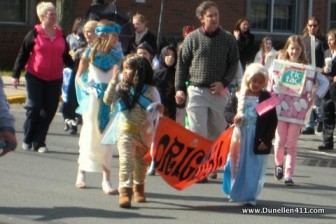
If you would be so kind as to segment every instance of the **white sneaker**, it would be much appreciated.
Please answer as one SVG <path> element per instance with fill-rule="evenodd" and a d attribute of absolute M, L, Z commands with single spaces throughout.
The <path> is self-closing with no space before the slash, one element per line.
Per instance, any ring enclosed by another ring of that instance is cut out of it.
<path fill-rule="evenodd" d="M 28 151 L 32 149 L 32 148 L 31 144 L 28 144 L 23 142 L 22 145 L 22 149 L 26 151 Z"/>
<path fill-rule="evenodd" d="M 44 153 L 48 152 L 48 148 L 45 146 L 41 147 L 39 147 L 38 150 L 39 153 Z"/>

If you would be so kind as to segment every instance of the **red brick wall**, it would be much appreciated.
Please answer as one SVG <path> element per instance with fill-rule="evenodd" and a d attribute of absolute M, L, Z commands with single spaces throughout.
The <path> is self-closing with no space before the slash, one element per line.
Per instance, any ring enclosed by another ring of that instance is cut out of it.
<path fill-rule="evenodd" d="M 22 41 L 28 30 L 29 29 L 24 29 L 24 30 L 17 32 L 10 31 L 2 32 L 1 31 L 0 38 L 0 47 L 1 51 L 0 58 L 0 69 L 4 69 L 4 68 L 8 69 L 12 69 L 16 57 L 19 49 L 21 45 Z"/>
<path fill-rule="evenodd" d="M 195 15 L 195 11 L 197 6 L 203 1 L 201 0 L 183 0 L 185 1 L 177 0 L 166 0 L 166 4 L 164 10 L 164 16 L 162 28 L 162 32 L 163 36 L 181 36 L 182 32 L 182 27 L 185 25 L 193 25 L 198 26 L 199 22 Z M 120 9 L 124 12 L 130 11 L 134 14 L 137 12 L 144 14 L 148 18 L 149 22 L 149 28 L 155 32 L 157 31 L 159 23 L 161 0 L 146 0 L 146 4 L 135 3 L 135 0 L 125 0 L 123 1 L 118 1 L 117 4 Z M 231 30 L 233 29 L 233 25 L 238 18 L 237 15 L 244 16 L 245 12 L 245 7 L 244 0 L 224 0 L 226 1 L 215 0 L 219 8 L 220 14 L 220 21 L 222 26 L 226 29 Z"/>
<path fill-rule="evenodd" d="M 325 30 L 327 19 L 328 19 L 326 13 L 327 5 L 327 1 L 313 1 L 313 9 L 314 11 L 313 16 L 315 16 L 319 19 L 321 24 L 320 28 L 322 32 L 322 33 L 326 33 L 329 31 Z"/>
<path fill-rule="evenodd" d="M 199 26 L 199 22 L 195 15 L 195 8 L 204 0 L 165 0 L 166 4 L 164 10 L 164 17 L 162 27 L 162 36 L 180 38 L 182 31 L 182 27 L 185 25 L 192 25 Z M 3 52 L 0 56 L 0 66 L 7 68 L 12 68 L 17 52 L 24 37 L 29 27 L 20 28 L 14 27 L 4 27 L 0 25 L 0 48 Z M 149 21 L 148 27 L 155 33 L 157 33 L 159 22 L 161 0 L 146 0 L 146 4 L 137 3 L 133 0 L 117 0 L 117 5 L 124 13 L 131 12 L 134 14 L 137 12 L 144 14 Z M 234 27 L 234 24 L 238 18 L 245 16 L 246 12 L 245 4 L 246 0 L 213 0 L 218 4 L 220 15 L 220 22 L 222 27 L 227 30 L 232 31 Z M 327 6 L 327 0 L 321 1 L 313 1 L 314 14 L 321 20 L 322 25 L 325 25 L 326 21 L 326 15 L 325 11 Z M 92 1 L 90 0 L 77 0 L 78 6 L 76 16 L 83 16 L 90 5 Z M 305 0 L 305 13 L 307 10 L 308 0 Z M 105 0 L 105 2 L 111 2 L 111 0 Z M 52 0 L 55 4 L 56 0 Z"/>

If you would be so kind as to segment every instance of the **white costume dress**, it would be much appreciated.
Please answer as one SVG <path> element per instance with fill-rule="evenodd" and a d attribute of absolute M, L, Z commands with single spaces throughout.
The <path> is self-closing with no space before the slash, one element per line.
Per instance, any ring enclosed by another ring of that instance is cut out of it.
<path fill-rule="evenodd" d="M 111 165 L 112 153 L 111 148 L 101 145 L 102 134 L 109 120 L 110 106 L 105 104 L 102 99 L 108 84 L 112 76 L 112 68 L 114 64 L 120 63 L 121 57 L 119 53 L 113 50 L 108 54 L 101 54 L 97 53 L 96 59 L 92 64 L 90 61 L 87 73 L 87 78 L 85 73 L 82 78 L 86 88 L 82 89 L 77 88 L 77 95 L 80 106 L 78 110 L 82 115 L 83 120 L 83 124 L 80 135 L 79 142 L 79 153 L 80 153 L 78 161 L 79 165 L 79 170 L 90 172 L 99 172 L 103 171 L 103 165 L 109 170 L 111 170 Z M 89 57 L 90 49 L 85 52 L 84 57 Z"/>

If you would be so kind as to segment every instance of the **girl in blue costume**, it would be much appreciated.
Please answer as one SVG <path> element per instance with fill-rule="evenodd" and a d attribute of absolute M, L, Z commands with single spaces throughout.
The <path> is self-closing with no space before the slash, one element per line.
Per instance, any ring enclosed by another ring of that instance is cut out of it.
<path fill-rule="evenodd" d="M 260 116 L 257 113 L 255 106 L 266 99 L 270 98 L 270 93 L 264 90 L 268 82 L 268 73 L 265 67 L 258 63 L 253 63 L 247 67 L 242 82 L 238 98 L 238 107 L 237 114 L 234 118 L 235 129 L 228 160 L 224 168 L 223 189 L 224 193 L 227 194 L 231 201 L 240 202 L 246 205 L 256 206 L 256 200 L 264 184 L 268 157 L 272 147 L 272 139 L 274 138 L 277 121 L 277 117 L 275 108 L 269 110 Z"/>
<path fill-rule="evenodd" d="M 102 138 L 102 134 L 109 120 L 110 107 L 103 102 L 103 96 L 109 82 L 112 77 L 112 69 L 114 65 L 121 64 L 122 55 L 114 49 L 119 41 L 120 26 L 111 21 L 106 20 L 102 20 L 98 22 L 95 32 L 98 36 L 92 45 L 85 50 L 81 59 L 76 76 L 77 92 L 77 96 L 80 103 L 78 111 L 82 116 L 83 120 L 83 124 L 80 135 L 79 142 L 79 157 L 78 161 L 79 165 L 76 183 L 76 187 L 81 189 L 86 187 L 85 180 L 85 172 L 103 172 L 102 190 L 107 194 L 118 194 L 117 190 L 112 188 L 110 181 L 110 176 L 112 153 L 109 148 L 100 144 Z"/>

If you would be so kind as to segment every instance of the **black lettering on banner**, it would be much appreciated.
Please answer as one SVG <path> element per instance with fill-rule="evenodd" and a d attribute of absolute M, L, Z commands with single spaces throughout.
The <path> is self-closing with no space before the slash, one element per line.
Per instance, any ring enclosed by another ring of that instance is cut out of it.
<path fill-rule="evenodd" d="M 191 149 L 194 151 L 194 152 L 186 162 L 184 165 L 183 169 L 180 171 L 179 180 L 180 181 L 184 181 L 190 179 L 190 180 L 193 179 L 194 174 L 199 164 L 201 164 L 205 155 L 205 153 L 203 149 L 201 149 L 195 150 L 195 148 L 188 148 L 188 152 Z M 194 164 L 192 163 L 196 162 L 195 167 L 190 164 Z M 181 165 L 183 162 L 184 161 L 181 161 Z"/>
<path fill-rule="evenodd" d="M 189 179 L 193 179 L 196 170 L 198 165 L 204 161 L 205 153 L 203 149 L 196 149 L 191 147 L 187 147 L 175 137 L 173 142 L 172 139 L 169 135 L 163 135 L 158 143 L 156 154 L 154 159 L 155 161 L 155 166 L 158 172 L 162 172 L 164 175 L 168 175 L 178 177 L 178 181 L 184 181 Z M 179 162 L 178 158 L 182 158 Z"/>
<path fill-rule="evenodd" d="M 184 147 L 184 143 L 178 142 L 176 136 L 173 143 L 169 147 L 169 142 L 170 138 L 167 134 L 160 139 L 157 149 L 160 150 L 162 141 L 167 139 L 168 137 L 168 142 L 165 142 L 162 155 L 160 159 L 158 161 L 155 157 L 155 163 L 157 164 L 158 170 L 158 171 L 162 172 L 166 175 L 170 174 L 176 163 L 176 161 L 174 161 L 174 158 L 178 157 L 178 156 L 182 151 Z"/>
<path fill-rule="evenodd" d="M 220 143 L 215 144 L 212 148 L 208 153 L 203 163 L 200 165 L 195 174 L 195 179 L 199 180 L 203 179 L 208 176 L 209 173 L 224 165 L 224 159 L 221 155 L 221 153 L 223 145 L 223 141 L 218 142 Z"/>

